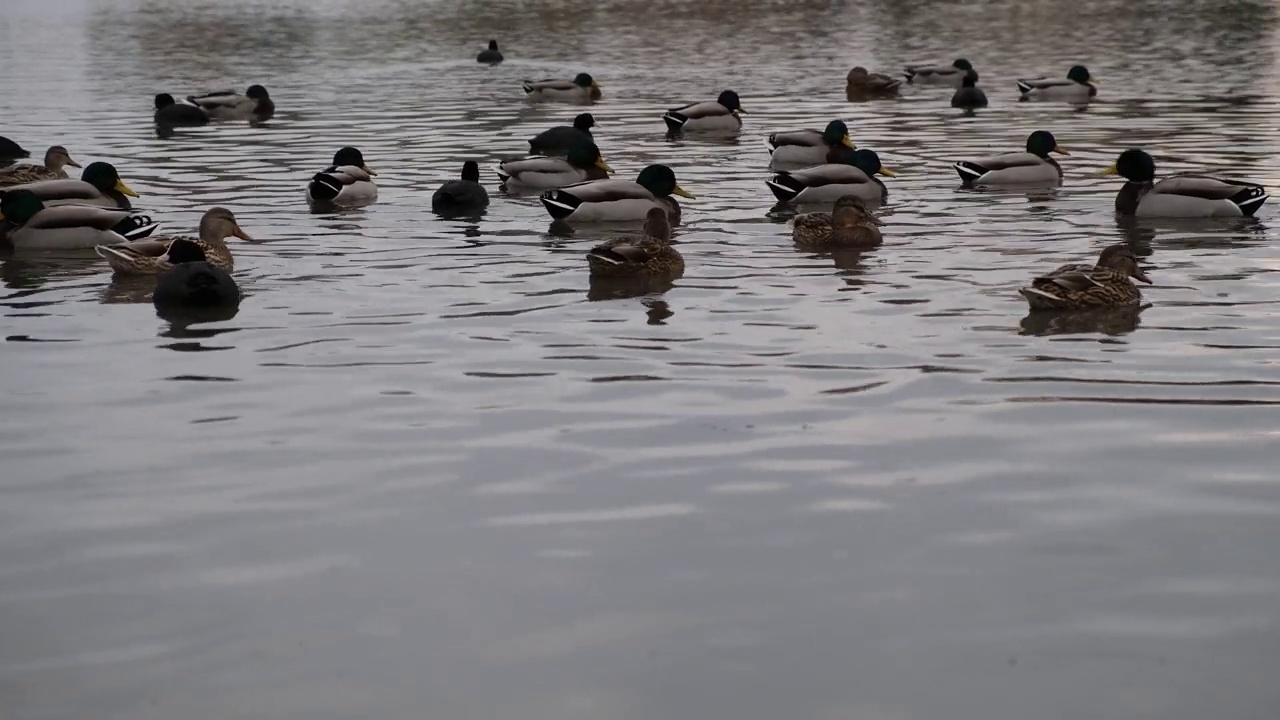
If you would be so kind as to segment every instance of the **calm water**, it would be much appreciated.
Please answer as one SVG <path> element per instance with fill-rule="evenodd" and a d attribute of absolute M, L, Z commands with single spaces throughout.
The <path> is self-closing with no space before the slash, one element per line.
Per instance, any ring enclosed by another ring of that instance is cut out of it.
<path fill-rule="evenodd" d="M 1096 174 L 1131 144 L 1151 148 L 1163 171 L 1212 168 L 1279 188 L 1277 8 L 1262 2 L 987 0 L 983 2 L 567 2 L 363 0 L 6 0 L 0 23 L 0 132 L 35 150 L 60 142 L 80 161 L 111 160 L 168 230 L 191 231 L 207 206 L 227 205 L 263 244 L 233 246 L 246 299 L 234 320 L 181 329 L 157 318 L 138 285 L 118 282 L 91 253 L 0 258 L 4 345 L 0 403 L 0 716 L 6 720 L 329 719 L 570 720 L 685 718 L 876 720 L 1035 718 L 1261 719 L 1280 713 L 1280 488 L 1275 467 L 1280 436 L 1275 200 L 1252 222 L 1122 227 L 1111 214 L 1118 183 Z M 488 166 L 577 109 L 522 106 L 519 80 L 583 71 L 604 85 L 597 137 L 607 160 L 628 178 L 649 162 L 667 161 L 692 193 L 678 237 L 689 270 L 666 295 L 618 298 L 590 291 L 582 255 L 601 232 L 554 235 L 536 197 L 496 198 L 481 222 L 435 220 L 428 193 L 471 157 Z M 765 185 L 764 134 L 839 117 L 894 170 L 882 250 L 838 258 L 795 251 Z M 1141 243 L 1154 285 L 1146 311 L 1071 323 L 1030 320 L 1015 288 L 1036 272 L 1124 239 Z M 908 89 L 898 102 L 846 103 L 842 78 L 855 62 L 880 70 L 960 55 L 975 62 L 994 107 L 970 119 L 949 109 L 946 89 Z M 948 161 L 1019 146 L 1038 127 L 1072 151 L 1061 192 L 961 193 Z M 152 94 L 251 84 L 265 83 L 281 110 L 269 126 L 222 125 L 158 140 L 150 123 Z M 309 215 L 301 186 L 343 144 L 356 144 L 381 172 L 379 204 L 340 215 Z M 750 112 L 740 141 L 665 140 L 659 112 L 732 87 Z M 1064 71 L 1081 60 L 1101 79 L 1101 101 L 1086 110 L 1013 102 L 1015 76 Z M 471 61 L 492 35 L 509 60 L 495 69 Z"/>

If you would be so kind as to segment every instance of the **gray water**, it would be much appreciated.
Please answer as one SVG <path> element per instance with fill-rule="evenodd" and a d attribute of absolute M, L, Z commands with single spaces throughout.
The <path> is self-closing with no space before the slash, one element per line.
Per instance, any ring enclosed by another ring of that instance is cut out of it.
<path fill-rule="evenodd" d="M 22 253 L 0 259 L 4 346 L 0 394 L 0 714 L 5 720 L 659 718 L 878 720 L 1045 718 L 1272 719 L 1280 712 L 1280 489 L 1276 481 L 1280 328 L 1274 200 L 1255 222 L 1119 225 L 1110 206 L 1119 183 L 1098 175 L 1126 146 L 1148 147 L 1164 172 L 1210 169 L 1277 187 L 1277 8 L 1265 2 L 987 0 L 863 2 L 400 0 L 6 0 L 0 19 L 0 132 L 35 150 L 60 142 L 80 161 L 111 160 L 167 231 L 191 231 L 208 206 L 227 205 L 262 243 L 233 245 L 245 302 L 232 320 L 183 328 L 155 317 L 144 285 L 117 281 L 92 253 Z M 481 221 L 442 221 L 429 214 L 429 192 L 471 158 L 488 166 L 578 109 L 523 106 L 518 81 L 585 71 L 604 86 L 596 139 L 621 177 L 666 161 L 691 193 L 677 237 L 688 270 L 664 295 L 592 293 L 582 255 L 603 233 L 554 234 L 535 196 L 505 197 L 485 174 L 494 202 Z M 797 252 L 765 186 L 768 131 L 820 126 L 835 116 L 893 169 L 883 248 L 856 257 Z M 1131 240 L 1153 280 L 1147 310 L 1080 321 L 1030 319 L 1015 289 L 1039 271 Z M 969 119 L 947 108 L 948 90 L 908 88 L 899 100 L 847 103 L 842 83 L 853 63 L 880 70 L 961 55 L 977 65 L 993 107 Z M 1040 127 L 1071 151 L 1059 192 L 962 192 L 948 162 L 1018 147 Z M 280 111 L 266 127 L 226 124 L 159 139 L 150 123 L 152 96 L 256 83 L 269 87 Z M 309 214 L 301 188 L 346 143 L 379 169 L 380 202 L 345 214 Z M 750 112 L 738 141 L 666 140 L 660 111 L 735 88 Z M 1016 76 L 1063 73 L 1081 61 L 1100 79 L 1100 100 L 1087 109 L 1014 102 Z M 493 69 L 471 60 L 492 36 L 509 59 Z"/>

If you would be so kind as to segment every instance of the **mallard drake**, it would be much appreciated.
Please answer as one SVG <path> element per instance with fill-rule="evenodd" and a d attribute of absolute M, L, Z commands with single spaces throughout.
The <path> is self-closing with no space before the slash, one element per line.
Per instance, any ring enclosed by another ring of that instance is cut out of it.
<path fill-rule="evenodd" d="M 159 226 L 147 216 L 87 205 L 61 205 L 49 207 L 32 191 L 14 188 L 0 195 L 0 216 L 4 221 L 4 228 L 0 230 L 0 239 L 5 239 L 15 248 L 55 250 L 89 248 L 102 244 L 116 244 L 148 236 Z"/>
<path fill-rule="evenodd" d="M 774 133 L 768 136 L 767 142 L 772 164 L 815 165 L 823 163 L 831 148 L 841 146 L 851 149 L 856 148 L 849 136 L 847 125 L 842 120 L 831 120 L 822 131 L 809 129 Z"/>
<path fill-rule="evenodd" d="M 210 119 L 208 113 L 202 108 L 193 103 L 179 102 L 169 93 L 160 93 L 155 96 L 155 107 L 154 120 L 156 124 L 174 127 L 179 126 L 198 126 L 208 124 Z"/>
<path fill-rule="evenodd" d="M 565 156 L 573 146 L 594 141 L 591 130 L 596 124 L 592 113 L 581 113 L 575 117 L 572 126 L 557 126 L 543 132 L 529 140 L 530 154 L 549 156 Z"/>
<path fill-rule="evenodd" d="M 1087 68 L 1081 65 L 1071 67 L 1065 79 L 1042 78 L 1017 80 L 1020 101 L 1037 100 L 1063 101 L 1080 104 L 1088 103 L 1097 93 L 1095 82 Z"/>
<path fill-rule="evenodd" d="M 669 110 L 662 117 L 670 132 L 674 133 L 696 131 L 730 131 L 740 129 L 742 124 L 739 114 L 747 111 L 741 108 L 739 96 L 733 90 L 725 90 L 719 94 L 717 100 L 700 102 Z"/>
<path fill-rule="evenodd" d="M 1102 173 L 1106 175 L 1120 175 L 1127 180 L 1115 199 L 1115 212 L 1127 216 L 1152 217 L 1252 217 L 1269 197 L 1264 187 L 1256 184 L 1197 174 L 1179 174 L 1154 182 L 1155 164 L 1150 155 L 1140 149 L 1130 149 L 1121 153 L 1115 164 Z"/>
<path fill-rule="evenodd" d="M 780 202 L 812 203 L 817 202 L 834 202 L 846 195 L 852 195 L 868 203 L 879 204 L 887 200 L 887 188 L 875 175 L 894 176 L 895 172 L 882 166 L 879 156 L 873 151 L 865 149 L 852 150 L 838 146 L 828 153 L 827 163 L 799 170 L 779 172 L 765 182 Z"/>
<path fill-rule="evenodd" d="M 944 66 L 936 65 L 913 65 L 904 67 L 904 72 L 908 83 L 929 84 L 946 84 L 959 87 L 967 73 L 976 71 L 968 60 L 961 58 L 953 61 L 951 65 Z"/>
<path fill-rule="evenodd" d="M 505 186 L 540 189 L 552 189 L 591 180 L 606 179 L 613 170 L 600 155 L 599 149 L 593 141 L 571 147 L 566 159 L 542 156 L 504 162 L 496 168 L 501 183 Z"/>
<path fill-rule="evenodd" d="M 973 109 L 984 108 L 988 107 L 988 100 L 983 90 L 975 85 L 979 77 L 976 72 L 965 72 L 961 87 L 956 90 L 951 99 L 952 108 Z"/>
<path fill-rule="evenodd" d="M 478 164 L 474 161 L 465 161 L 460 179 L 446 181 L 432 196 L 432 212 L 443 215 L 462 215 L 478 213 L 486 208 L 489 203 L 489 198 L 486 190 L 479 182 L 480 178 Z"/>
<path fill-rule="evenodd" d="M 154 275 L 168 271 L 173 266 L 167 254 L 171 245 L 179 240 L 193 242 L 199 245 L 207 262 L 229 272 L 234 269 L 234 258 L 224 239 L 234 237 L 251 242 L 255 240 L 241 229 L 233 213 L 226 208 L 216 207 L 205 212 L 199 225 L 197 238 L 186 236 L 159 236 L 119 244 L 95 246 L 95 253 L 104 258 L 117 274 Z"/>
<path fill-rule="evenodd" d="M 31 164 L 20 164 L 0 171 L 0 186 L 7 186 L 18 185 L 45 180 L 64 179 L 68 177 L 63 168 L 67 166 L 80 168 L 79 163 L 75 162 L 63 146 L 52 146 L 46 152 L 43 163 L 39 165 Z"/>
<path fill-rule="evenodd" d="M 490 39 L 486 50 L 481 51 L 476 57 L 477 62 L 486 64 L 495 65 L 502 62 L 504 58 L 498 46 L 497 40 Z"/>
<path fill-rule="evenodd" d="M 882 74 L 868 72 L 865 67 L 857 66 L 850 70 L 847 76 L 846 95 L 883 95 L 896 94 L 900 88 L 901 80 Z"/>
<path fill-rule="evenodd" d="M 17 143 L 8 138 L 0 136 L 0 162 L 9 162 L 30 157 L 30 152 L 23 148 Z"/>
<path fill-rule="evenodd" d="M 642 236 L 621 237 L 607 241 L 593 248 L 586 255 L 591 276 L 598 278 L 614 278 L 648 276 L 680 276 L 684 271 L 684 261 L 682 255 L 670 244 L 671 229 L 665 208 L 654 207 L 647 210 Z"/>
<path fill-rule="evenodd" d="M 1074 264 L 1064 265 L 1047 274 L 1035 278 L 1030 286 L 1019 289 L 1033 310 L 1078 310 L 1108 306 L 1132 305 L 1141 301 L 1141 293 L 1129 278 L 1150 284 L 1150 280 L 1141 269 L 1131 248 L 1125 244 L 1117 244 L 1105 248 L 1094 266 Z"/>
<path fill-rule="evenodd" d="M 1058 146 L 1053 135 L 1047 131 L 1039 130 L 1030 134 L 1026 142 L 1026 152 L 1008 153 L 972 161 L 960 161 L 953 165 L 966 187 L 1001 185 L 1032 184 L 1056 184 L 1062 181 L 1062 170 L 1056 161 L 1049 157 L 1049 152 L 1070 155 L 1066 150 Z"/>
<path fill-rule="evenodd" d="M 522 86 L 526 94 L 526 100 L 531 103 L 548 102 L 564 102 L 578 104 L 589 104 L 600 99 L 602 95 L 601 89 L 589 73 L 580 73 L 571 80 L 553 79 L 538 81 L 524 81 Z"/>
<path fill-rule="evenodd" d="M 109 163 L 98 161 L 83 168 L 80 180 L 64 179 L 39 181 L 10 187 L 9 190 L 23 189 L 31 191 L 47 206 L 67 204 L 78 204 L 121 209 L 132 209 L 128 197 L 138 197 L 137 193 L 124 183 L 115 167 Z"/>
<path fill-rule="evenodd" d="M 575 222 L 642 220 L 647 217 L 648 210 L 654 207 L 662 207 L 667 211 L 670 223 L 674 225 L 679 223 L 680 207 L 671 194 L 687 198 L 695 197 L 677 185 L 675 173 L 666 165 L 649 165 L 641 171 L 635 182 L 613 179 L 589 181 L 546 192 L 539 198 L 553 219 Z"/>
<path fill-rule="evenodd" d="M 371 178 L 377 174 L 375 170 L 366 165 L 361 151 L 356 148 L 348 146 L 340 149 L 335 153 L 331 166 L 313 176 L 307 187 L 308 202 L 314 205 L 349 207 L 371 203 L 377 199 L 377 187 Z"/>
<path fill-rule="evenodd" d="M 188 96 L 187 100 L 205 111 L 212 120 L 249 120 L 260 122 L 271 118 L 275 111 L 275 105 L 264 86 L 255 84 L 248 87 L 243 96 L 229 89 L 198 96 Z"/>
<path fill-rule="evenodd" d="M 158 277 L 152 303 L 159 309 L 170 307 L 190 307 L 201 308 L 235 306 L 240 300 L 239 289 L 235 281 L 227 271 L 206 261 L 205 254 L 201 246 L 195 242 L 184 239 L 175 239 L 169 246 L 165 262 L 169 269 Z"/>
<path fill-rule="evenodd" d="M 798 247 L 809 249 L 842 248 L 866 248 L 878 246 L 883 242 L 879 227 L 882 223 L 869 212 L 861 198 L 851 195 L 846 195 L 837 200 L 831 212 L 817 212 L 798 215 L 792 220 L 792 239 Z"/>

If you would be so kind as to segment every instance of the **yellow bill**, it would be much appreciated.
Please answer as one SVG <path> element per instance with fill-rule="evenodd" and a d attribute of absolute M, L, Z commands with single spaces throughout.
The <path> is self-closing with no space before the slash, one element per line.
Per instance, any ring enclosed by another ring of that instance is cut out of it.
<path fill-rule="evenodd" d="M 1114 176 L 1119 175 L 1119 171 L 1117 165 L 1114 164 L 1100 172 L 1102 176 Z"/>
<path fill-rule="evenodd" d="M 609 173 L 613 173 L 615 172 L 607 163 L 603 158 L 598 158 L 595 162 L 595 166 L 600 168 L 604 170 Z"/>
<path fill-rule="evenodd" d="M 117 180 L 114 189 L 118 192 L 131 197 L 139 197 L 138 193 L 134 191 L 121 180 Z"/>
<path fill-rule="evenodd" d="M 1052 151 L 1052 152 L 1063 155 L 1070 155 L 1070 153 L 1065 149 L 1059 146 L 1055 146 Z"/>
<path fill-rule="evenodd" d="M 886 176 L 893 177 L 897 174 L 889 168 L 882 166 L 878 171 L 878 173 Z"/>
<path fill-rule="evenodd" d="M 677 185 L 672 192 L 674 194 L 683 197 L 691 199 L 695 199 L 695 196 Z"/>
<path fill-rule="evenodd" d="M 377 174 L 376 170 L 369 166 L 366 165 L 361 167 L 362 170 L 371 176 L 376 176 Z"/>

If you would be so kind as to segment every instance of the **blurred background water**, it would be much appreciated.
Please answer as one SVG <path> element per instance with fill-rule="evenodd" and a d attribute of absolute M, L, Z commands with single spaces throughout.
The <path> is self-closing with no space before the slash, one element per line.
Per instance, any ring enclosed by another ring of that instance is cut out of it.
<path fill-rule="evenodd" d="M 754 719 L 1269 718 L 1280 712 L 1280 571 L 1276 445 L 1280 431 L 1275 206 L 1251 222 L 1123 224 L 1111 212 L 1117 181 L 1097 175 L 1127 146 L 1146 146 L 1164 173 L 1202 168 L 1277 186 L 1277 11 L 1273 2 L 980 0 L 522 2 L 518 0 L 6 0 L 0 19 L 0 131 L 36 152 L 60 142 L 80 161 L 111 160 L 167 231 L 191 231 L 206 208 L 225 204 L 262 243 L 233 245 L 245 301 L 233 320 L 182 328 L 157 319 L 140 285 L 116 280 L 91 252 L 0 257 L 4 371 L 0 390 L 0 717 L 13 720 L 211 718 Z M 487 167 L 578 108 L 522 105 L 519 81 L 582 72 L 602 83 L 596 140 L 622 178 L 665 161 L 693 194 L 677 236 L 688 270 L 667 293 L 625 298 L 591 290 L 582 257 L 600 232 L 554 233 L 535 196 L 504 197 Z M 883 249 L 841 257 L 795 251 L 765 185 L 767 132 L 821 125 L 836 116 L 892 169 Z M 1039 271 L 1132 241 L 1154 280 L 1146 310 L 1071 321 L 1030 318 L 1015 288 Z M 1063 189 L 1036 193 L 961 192 L 949 161 L 1020 148 L 1030 130 L 1044 128 L 1070 150 Z M 842 84 L 854 63 L 879 71 L 964 56 L 976 64 L 993 107 L 970 118 L 949 109 L 947 89 L 906 88 L 899 100 L 847 103 Z M 225 124 L 158 138 L 150 121 L 155 92 L 184 93 L 264 83 L 280 109 L 268 125 Z M 309 214 L 302 187 L 346 143 L 379 169 L 380 202 L 345 214 Z M 733 88 L 749 111 L 740 140 L 666 139 L 660 112 Z M 429 214 L 429 192 L 469 159 L 481 160 L 494 202 L 480 221 L 442 221 Z M 1080 61 L 1100 79 L 1099 101 L 1086 109 L 1016 102 L 1015 77 L 1063 74 Z M 508 59 L 492 69 L 472 60 L 493 36 Z"/>

